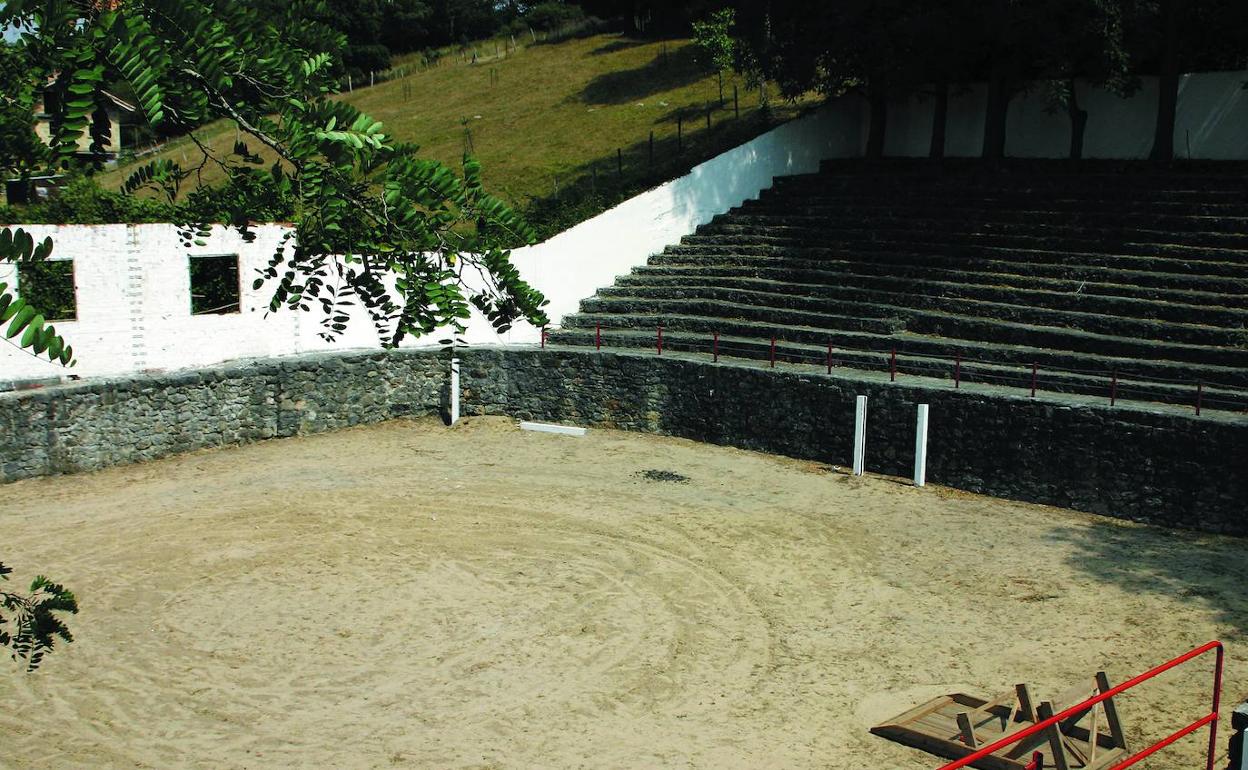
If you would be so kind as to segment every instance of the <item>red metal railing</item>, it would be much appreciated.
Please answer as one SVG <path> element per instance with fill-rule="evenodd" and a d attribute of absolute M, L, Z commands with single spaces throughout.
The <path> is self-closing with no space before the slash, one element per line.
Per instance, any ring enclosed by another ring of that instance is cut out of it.
<path fill-rule="evenodd" d="M 943 766 L 938 770 L 955 770 L 966 767 L 988 755 L 1057 724 L 1160 674 L 1212 650 L 1216 650 L 1211 711 L 1195 721 L 1164 739 L 1116 764 L 1108 770 L 1119 770 L 1130 766 L 1206 725 L 1210 727 L 1206 770 L 1213 770 L 1216 748 L 1218 713 L 1220 706 L 1224 652 L 1222 642 L 1214 640 L 1205 644 L 1108 690 L 1050 717 L 984 747 L 966 757 Z M 1039 766 L 1038 758 L 1034 758 L 1028 767 Z"/>

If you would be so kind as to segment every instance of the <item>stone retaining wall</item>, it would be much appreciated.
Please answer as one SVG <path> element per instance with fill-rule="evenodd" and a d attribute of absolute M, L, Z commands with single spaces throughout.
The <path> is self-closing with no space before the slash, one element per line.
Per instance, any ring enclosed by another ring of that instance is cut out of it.
<path fill-rule="evenodd" d="M 490 348 L 462 352 L 462 411 L 660 433 L 842 465 L 850 464 L 854 395 L 870 397 L 867 448 L 868 471 L 909 477 L 913 460 L 915 404 L 930 403 L 929 483 L 1177 527 L 1248 535 L 1248 417 L 1208 412 L 1199 419 L 1174 407 L 1109 406 L 1092 398 L 1050 395 L 1032 400 L 971 385 L 957 391 L 934 380 L 891 383 L 871 373 L 845 372 L 832 377 L 749 364 L 712 363 L 671 356 L 548 349 Z M 441 352 L 416 350 L 304 356 L 220 367 L 196 372 L 86 383 L 0 395 L 0 478 L 6 480 L 138 461 L 196 448 L 322 431 L 399 416 L 438 413 L 447 401 L 447 355 Z"/>

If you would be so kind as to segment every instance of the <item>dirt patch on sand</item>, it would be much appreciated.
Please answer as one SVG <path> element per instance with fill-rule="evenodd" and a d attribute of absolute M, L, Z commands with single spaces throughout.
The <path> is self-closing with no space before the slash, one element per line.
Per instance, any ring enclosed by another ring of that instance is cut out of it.
<path fill-rule="evenodd" d="M 907 486 L 891 478 L 853 478 L 827 466 L 673 439 L 597 430 L 582 438 L 520 432 L 508 420 L 475 418 L 450 429 L 424 419 L 201 453 L 79 476 L 0 486 L 0 556 L 23 582 L 39 569 L 76 590 L 84 610 L 71 623 L 79 641 L 53 654 L 33 677 L 0 666 L 0 765 L 13 767 L 828 768 L 935 768 L 936 758 L 868 735 L 867 727 L 944 691 L 995 694 L 1022 680 L 1051 695 L 1105 667 L 1117 681 L 1219 635 L 1229 642 L 1227 709 L 1245 695 L 1248 563 L 1244 541 L 1182 534 L 1112 522 L 1061 510 Z M 1206 702 L 1209 666 L 1202 664 L 1122 702 L 1132 736 L 1157 738 L 1198 715 Z M 1201 736 L 1141 767 L 1189 767 L 1206 740 Z M 686 483 L 656 483 L 636 475 L 655 468 L 689 478 Z"/>

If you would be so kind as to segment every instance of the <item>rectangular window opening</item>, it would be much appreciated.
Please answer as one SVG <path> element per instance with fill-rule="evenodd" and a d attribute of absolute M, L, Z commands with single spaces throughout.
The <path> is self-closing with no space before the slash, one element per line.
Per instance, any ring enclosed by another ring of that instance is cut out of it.
<path fill-rule="evenodd" d="M 239 258 L 235 253 L 230 255 L 192 256 L 189 260 L 191 303 L 191 315 L 224 314 L 240 313 Z"/>
<path fill-rule="evenodd" d="M 76 320 L 76 299 L 73 261 L 68 259 L 18 263 L 16 293 L 43 315 L 47 322 Z"/>

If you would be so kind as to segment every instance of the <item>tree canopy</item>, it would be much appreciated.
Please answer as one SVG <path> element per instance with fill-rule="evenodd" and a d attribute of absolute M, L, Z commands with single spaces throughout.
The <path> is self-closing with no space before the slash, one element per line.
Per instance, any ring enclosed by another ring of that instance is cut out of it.
<path fill-rule="evenodd" d="M 997 159 L 1004 154 L 1006 116 L 1012 96 L 1039 83 L 1049 91 L 1052 105 L 1070 112 L 1072 128 L 1071 156 L 1078 157 L 1086 114 L 1079 105 L 1075 84 L 1077 77 L 1122 95 L 1132 92 L 1140 75 L 1160 75 L 1160 93 L 1155 157 L 1168 160 L 1172 154 L 1174 111 L 1179 71 L 1239 69 L 1248 64 L 1248 3 L 1232 0 L 1193 0 L 1180 6 L 1179 0 L 840 0 L 815 4 L 786 0 L 738 0 L 724 4 L 731 12 L 732 61 L 745 73 L 773 80 L 789 95 L 815 90 L 832 96 L 857 91 L 869 101 L 871 112 L 867 156 L 882 154 L 889 100 L 915 92 L 935 94 L 937 101 L 931 154 L 943 154 L 944 107 L 950 83 L 979 81 L 987 84 L 983 156 Z M 710 56 L 722 58 L 724 18 L 722 10 L 695 29 L 695 37 Z"/>
<path fill-rule="evenodd" d="M 460 171 L 420 157 L 415 146 L 392 141 L 381 124 L 334 97 L 333 55 L 314 48 L 321 27 L 303 12 L 327 7 L 307 1 L 295 17 L 273 17 L 237 0 L 122 0 L 112 3 L 11 0 L 0 11 L 0 23 L 20 28 L 26 54 L 52 77 L 51 87 L 66 94 L 53 121 L 52 148 L 56 165 L 73 166 L 80 136 L 109 129 L 88 119 L 103 97 L 104 84 L 118 79 L 129 84 L 146 119 L 155 126 L 193 132 L 204 121 L 222 117 L 236 122 L 242 138 L 228 155 L 215 154 L 203 143 L 198 163 L 189 169 L 162 161 L 142 167 L 126 184 L 126 192 L 152 187 L 172 197 L 181 181 L 209 163 L 224 168 L 230 181 L 217 196 L 229 222 L 245 234 L 276 196 L 290 200 L 294 226 L 254 284 L 273 288 L 270 309 L 319 310 L 323 336 L 331 340 L 344 330 L 353 307 L 363 307 L 386 346 L 445 327 L 459 331 L 475 305 L 501 331 L 519 319 L 545 324 L 544 299 L 523 280 L 508 260 L 510 245 L 532 241 L 532 232 L 514 212 L 483 188 L 480 164 L 467 155 Z M 186 244 L 206 238 L 210 229 L 187 212 L 181 223 Z M 266 145 L 281 160 L 264 167 L 252 148 Z M 46 258 L 45 248 L 23 249 L 22 258 Z"/>

